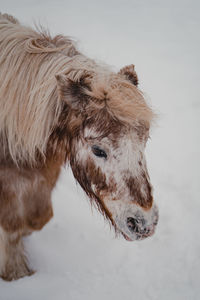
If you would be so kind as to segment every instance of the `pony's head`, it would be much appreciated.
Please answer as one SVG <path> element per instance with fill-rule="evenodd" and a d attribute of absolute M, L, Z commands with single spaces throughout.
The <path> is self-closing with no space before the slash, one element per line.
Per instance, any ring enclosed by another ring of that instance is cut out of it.
<path fill-rule="evenodd" d="M 137 76 L 134 70 L 134 65 L 122 69 L 118 74 L 102 72 L 95 73 L 86 71 L 82 72 L 80 76 L 75 71 L 72 79 L 68 76 L 62 74 L 57 76 L 59 96 L 64 105 L 63 123 L 67 127 L 59 129 L 61 132 L 67 129 L 68 141 L 66 145 L 70 163 L 75 177 L 90 198 L 95 201 L 98 207 L 104 215 L 110 220 L 116 231 L 121 233 L 127 240 L 140 240 L 153 234 L 158 220 L 158 211 L 156 206 L 153 202 L 152 189 L 150 182 L 145 160 L 144 151 L 149 134 L 150 123 L 153 116 L 151 109 L 147 105 L 142 94 L 137 87 Z"/>

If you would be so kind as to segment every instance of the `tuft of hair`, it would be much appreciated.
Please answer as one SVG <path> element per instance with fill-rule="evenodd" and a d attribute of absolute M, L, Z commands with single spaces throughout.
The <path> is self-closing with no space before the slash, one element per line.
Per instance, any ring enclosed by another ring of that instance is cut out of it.
<path fill-rule="evenodd" d="M 149 127 L 151 122 L 154 117 L 154 114 L 152 110 L 147 104 L 141 91 L 134 85 L 129 81 L 122 77 L 117 74 L 106 72 L 108 73 L 103 74 L 99 73 L 92 77 L 91 90 L 85 92 L 93 99 L 98 99 L 98 101 L 92 102 L 91 100 L 91 107 L 96 106 L 99 110 L 106 107 L 109 113 L 114 119 L 119 121 L 125 125 L 136 126 L 141 123 Z"/>

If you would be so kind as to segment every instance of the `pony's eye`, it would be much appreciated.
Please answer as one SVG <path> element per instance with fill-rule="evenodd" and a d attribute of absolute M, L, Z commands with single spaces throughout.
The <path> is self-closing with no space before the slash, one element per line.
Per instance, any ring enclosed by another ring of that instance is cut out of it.
<path fill-rule="evenodd" d="M 95 156 L 106 158 L 107 158 L 107 155 L 105 151 L 98 147 L 99 146 L 94 145 L 93 147 L 92 145 L 92 152 L 93 152 Z"/>

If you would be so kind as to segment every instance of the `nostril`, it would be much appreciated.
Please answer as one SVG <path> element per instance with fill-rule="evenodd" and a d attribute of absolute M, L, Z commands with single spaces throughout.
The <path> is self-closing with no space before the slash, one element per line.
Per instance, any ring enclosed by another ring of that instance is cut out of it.
<path fill-rule="evenodd" d="M 143 234 L 149 234 L 150 230 L 151 229 L 145 228 L 143 230 L 142 229 L 140 233 Z"/>
<path fill-rule="evenodd" d="M 152 235 L 154 232 L 155 228 L 154 224 L 150 225 L 146 224 L 145 219 L 140 217 L 132 218 L 134 217 L 128 217 L 126 220 L 128 229 L 131 233 L 136 235 L 136 239 L 142 239 Z"/>
<path fill-rule="evenodd" d="M 130 231 L 133 232 L 135 231 L 136 233 L 138 230 L 138 221 L 135 219 L 131 217 L 130 217 L 128 218 L 127 219 L 127 225 Z"/>

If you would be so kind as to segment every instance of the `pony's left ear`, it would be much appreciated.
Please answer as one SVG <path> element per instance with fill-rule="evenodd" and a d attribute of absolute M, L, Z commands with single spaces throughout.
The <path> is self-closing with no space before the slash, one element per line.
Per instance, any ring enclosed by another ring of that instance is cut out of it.
<path fill-rule="evenodd" d="M 135 67 L 132 63 L 131 65 L 123 67 L 118 73 L 119 74 L 123 76 L 132 83 L 136 86 L 138 85 L 138 77 L 135 71 Z"/>
<path fill-rule="evenodd" d="M 88 89 L 88 85 L 85 83 L 84 78 L 80 78 L 79 80 L 73 80 L 69 79 L 66 75 L 61 74 L 57 75 L 56 74 L 57 86 L 60 99 L 64 101 L 73 109 L 77 110 L 81 110 L 87 105 L 89 97 L 86 94 L 86 89 Z"/>

